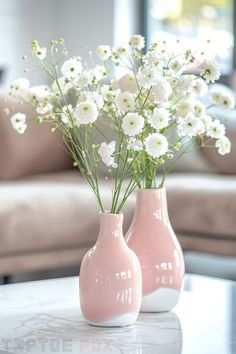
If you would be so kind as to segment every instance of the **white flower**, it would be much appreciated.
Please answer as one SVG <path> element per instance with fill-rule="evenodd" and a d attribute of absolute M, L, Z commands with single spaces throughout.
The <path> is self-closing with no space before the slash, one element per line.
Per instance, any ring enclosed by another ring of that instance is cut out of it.
<path fill-rule="evenodd" d="M 58 82 L 61 90 L 63 94 L 67 94 L 69 90 L 73 88 L 74 86 L 74 82 L 72 81 L 67 81 L 69 80 L 65 77 L 62 77 L 58 79 Z M 60 92 L 58 85 L 56 81 L 54 81 L 52 85 L 52 91 L 57 93 L 61 93 Z"/>
<path fill-rule="evenodd" d="M 169 118 L 169 112 L 167 109 L 163 108 L 155 108 L 152 115 L 149 118 L 150 123 L 152 127 L 158 130 L 162 129 L 168 126 Z"/>
<path fill-rule="evenodd" d="M 149 155 L 155 158 L 157 158 L 167 153 L 168 149 L 168 142 L 167 138 L 163 135 L 158 133 L 153 133 L 155 134 L 151 134 L 145 139 L 144 143 L 146 151 Z"/>
<path fill-rule="evenodd" d="M 220 78 L 220 69 L 218 65 L 215 61 L 211 60 L 207 60 L 205 59 L 202 63 L 199 68 L 200 70 L 200 75 L 204 77 L 207 83 L 213 82 L 211 83 L 213 83 Z"/>
<path fill-rule="evenodd" d="M 172 60 L 170 64 L 170 68 L 171 68 L 173 72 L 180 74 L 185 70 L 185 67 L 183 61 L 175 59 L 173 62 Z"/>
<path fill-rule="evenodd" d="M 129 45 L 133 48 L 138 50 L 142 50 L 144 48 L 145 44 L 145 38 L 143 36 L 139 35 L 134 35 L 130 38 L 129 43 Z"/>
<path fill-rule="evenodd" d="M 68 106 L 63 106 L 62 109 L 61 120 L 64 124 L 70 127 L 72 127 L 73 126 L 71 120 L 73 116 L 74 112 L 74 110 L 72 106 L 73 105 L 66 105 Z"/>
<path fill-rule="evenodd" d="M 201 116 L 200 118 L 204 125 L 205 131 L 207 131 L 210 127 L 212 123 L 212 117 L 208 115 L 204 114 L 206 115 Z"/>
<path fill-rule="evenodd" d="M 221 90 L 213 90 L 211 93 L 210 99 L 211 97 L 211 102 L 216 105 L 221 105 L 222 103 L 222 97 L 223 95 Z"/>
<path fill-rule="evenodd" d="M 138 140 L 134 137 L 130 137 L 128 141 L 127 149 L 129 150 L 133 150 L 139 152 L 143 150 L 142 141 Z"/>
<path fill-rule="evenodd" d="M 25 95 L 24 99 L 28 102 L 36 101 L 41 103 L 46 102 L 49 98 L 51 94 L 49 87 L 45 85 L 38 85 L 40 86 L 35 86 L 30 88 L 25 94 Z"/>
<path fill-rule="evenodd" d="M 192 113 L 188 113 L 184 118 L 180 118 L 178 126 L 178 131 L 180 136 L 187 136 L 192 137 L 201 134 L 205 131 L 205 128 L 203 122 L 199 119 L 195 117 Z"/>
<path fill-rule="evenodd" d="M 126 54 L 127 50 L 127 49 L 125 45 L 121 45 L 119 46 L 115 46 L 113 49 L 112 54 L 116 60 L 117 59 L 120 58 Z"/>
<path fill-rule="evenodd" d="M 199 78 L 197 79 L 192 81 L 192 85 L 193 91 L 197 96 L 202 96 L 206 95 L 208 91 L 208 87 L 206 83 L 203 79 Z"/>
<path fill-rule="evenodd" d="M 100 59 L 104 61 L 105 61 L 110 58 L 111 54 L 111 50 L 110 46 L 106 45 L 102 45 L 98 46 L 96 51 L 99 58 Z"/>
<path fill-rule="evenodd" d="M 194 108 L 194 102 L 193 100 L 187 99 L 188 100 L 184 100 L 179 103 L 176 108 L 176 115 L 179 117 L 185 117 L 188 113 L 193 112 Z"/>
<path fill-rule="evenodd" d="M 172 92 L 172 89 L 170 84 L 166 79 L 162 78 L 159 78 L 155 80 L 155 84 L 151 89 L 154 99 L 155 102 L 166 102 L 170 96 Z"/>
<path fill-rule="evenodd" d="M 160 54 L 155 50 L 149 50 L 146 55 L 143 56 L 142 59 L 144 63 L 145 63 L 147 67 L 155 67 L 155 68 L 159 66 L 160 64 Z"/>
<path fill-rule="evenodd" d="M 231 94 L 224 92 L 220 90 L 213 90 L 211 94 L 211 100 L 213 104 L 221 106 L 226 109 L 230 109 L 234 108 L 235 104 L 235 98 Z"/>
<path fill-rule="evenodd" d="M 107 85 L 103 85 L 102 87 L 101 85 L 101 94 L 105 100 L 110 102 L 111 101 L 113 102 L 116 98 L 120 91 L 114 90 L 113 90 L 111 86 Z"/>
<path fill-rule="evenodd" d="M 95 104 L 90 102 L 82 102 L 77 105 L 75 111 L 75 115 L 77 119 L 79 124 L 87 124 L 92 123 L 96 121 L 98 117 L 98 112 L 97 108 Z"/>
<path fill-rule="evenodd" d="M 27 92 L 29 88 L 29 80 L 24 78 L 20 78 L 16 80 L 11 84 L 10 91 L 13 96 L 17 98 L 21 98 L 24 99 Z"/>
<path fill-rule="evenodd" d="M 128 92 L 134 93 L 136 92 L 138 88 L 137 83 L 135 77 L 131 74 L 124 74 L 119 80 L 119 88 L 123 91 L 130 91 Z"/>
<path fill-rule="evenodd" d="M 82 69 L 82 65 L 79 57 L 74 57 L 76 58 L 72 58 L 64 62 L 61 68 L 62 75 L 70 79 L 74 79 L 76 77 L 81 73 Z"/>
<path fill-rule="evenodd" d="M 144 67 L 140 67 L 137 76 L 138 81 L 141 87 L 150 88 L 155 82 L 157 75 L 157 70 L 151 67 L 147 66 L 142 66 Z"/>
<path fill-rule="evenodd" d="M 224 94 L 222 98 L 222 107 L 226 109 L 230 109 L 234 108 L 235 104 L 235 99 L 232 95 L 228 94 Z"/>
<path fill-rule="evenodd" d="M 36 110 L 37 113 L 43 115 L 47 113 L 52 110 L 53 107 L 52 104 L 48 103 L 46 104 L 42 104 L 37 107 Z"/>
<path fill-rule="evenodd" d="M 212 138 L 218 139 L 225 135 L 225 126 L 218 120 L 214 120 L 211 124 L 206 134 Z"/>
<path fill-rule="evenodd" d="M 116 99 L 116 103 L 120 111 L 123 111 L 134 110 L 135 106 L 135 96 L 131 93 L 127 91 L 125 92 L 123 92 L 119 93 Z"/>
<path fill-rule="evenodd" d="M 97 105 L 97 106 L 100 110 L 104 105 L 104 101 L 103 98 L 100 94 L 95 91 L 83 91 L 80 96 L 81 98 L 81 102 L 85 100 L 88 102 L 91 102 Z"/>
<path fill-rule="evenodd" d="M 125 134 L 133 137 L 141 133 L 144 126 L 144 118 L 137 113 L 129 113 L 123 118 L 122 127 L 122 128 Z"/>
<path fill-rule="evenodd" d="M 100 146 L 98 150 L 98 154 L 101 156 L 103 163 L 104 163 L 109 167 L 117 168 L 118 165 L 114 162 L 114 158 L 112 155 L 115 151 L 116 143 L 117 142 L 113 141 L 108 144 L 105 142 L 103 142 Z"/>
<path fill-rule="evenodd" d="M 106 77 L 107 73 L 106 68 L 104 66 L 100 65 L 96 65 L 93 70 L 93 74 L 96 80 L 99 81 L 104 78 Z"/>
<path fill-rule="evenodd" d="M 36 45 L 33 49 L 33 53 L 38 59 L 42 60 L 46 58 L 47 50 L 47 48 L 45 47 L 41 47 L 37 45 L 37 47 Z"/>
<path fill-rule="evenodd" d="M 189 75 L 183 75 L 176 79 L 175 91 L 184 95 L 185 94 L 189 93 L 192 88 L 191 76 Z"/>
<path fill-rule="evenodd" d="M 82 88 L 88 85 L 90 80 L 90 73 L 87 71 L 82 71 L 78 76 L 77 80 L 76 81 L 77 86 L 78 88 Z"/>
<path fill-rule="evenodd" d="M 204 104 L 203 104 L 199 101 L 195 101 L 194 104 L 194 108 L 193 106 L 194 110 L 193 111 L 195 116 L 198 117 L 200 117 L 206 113 L 206 108 Z"/>
<path fill-rule="evenodd" d="M 218 152 L 220 155 L 224 155 L 230 153 L 231 149 L 231 144 L 230 140 L 226 137 L 224 136 L 223 135 L 220 139 L 216 140 L 215 146 L 218 150 Z"/>
<path fill-rule="evenodd" d="M 19 112 L 17 113 L 15 113 L 11 118 L 11 123 L 13 127 L 18 133 L 23 134 L 25 131 L 27 127 L 26 120 L 26 115 Z"/>

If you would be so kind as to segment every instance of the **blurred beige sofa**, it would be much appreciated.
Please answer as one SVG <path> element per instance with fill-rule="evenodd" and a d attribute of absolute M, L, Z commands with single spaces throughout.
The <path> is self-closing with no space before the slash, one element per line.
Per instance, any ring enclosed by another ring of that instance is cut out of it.
<path fill-rule="evenodd" d="M 63 147 L 63 143 L 57 133 L 53 133 L 47 125 L 36 125 L 33 120 L 34 113 L 26 107 L 18 106 L 13 101 L 5 100 L 3 95 L 0 100 L 0 275 L 9 275 L 18 273 L 36 271 L 75 265 L 79 265 L 85 252 L 95 243 L 98 233 L 98 209 L 92 193 L 80 173 L 73 168 L 71 159 Z M 178 173 L 170 175 L 167 181 L 169 214 L 173 226 L 184 250 L 206 252 L 221 255 L 236 256 L 236 180 L 235 175 L 203 174 L 195 173 Z M 11 128 L 9 117 L 15 111 L 24 111 L 32 119 L 25 134 L 20 136 Z M 135 201 L 134 194 L 125 207 L 124 232 L 132 219 Z M 104 181 L 102 188 L 102 194 L 108 203 L 110 194 L 109 184 Z"/>

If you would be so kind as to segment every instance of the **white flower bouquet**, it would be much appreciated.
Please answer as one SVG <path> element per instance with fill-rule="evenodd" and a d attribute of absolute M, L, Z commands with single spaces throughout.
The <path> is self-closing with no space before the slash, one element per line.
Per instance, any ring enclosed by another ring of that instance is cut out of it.
<path fill-rule="evenodd" d="M 100 191 L 100 174 L 101 164 L 107 165 L 107 174 L 112 181 L 112 200 L 110 209 L 111 213 L 119 213 L 128 197 L 135 188 L 151 188 L 162 187 L 167 174 L 186 150 L 188 144 L 196 140 L 198 146 L 215 146 L 221 155 L 230 153 L 231 144 L 225 134 L 225 126 L 212 112 L 212 106 L 221 106 L 228 110 L 234 107 L 234 98 L 226 92 L 217 90 L 210 93 L 211 103 L 208 108 L 199 99 L 208 93 L 208 85 L 219 79 L 220 73 L 218 65 L 205 54 L 184 47 L 180 39 L 173 45 L 165 42 L 155 43 L 144 53 L 145 39 L 139 35 L 134 35 L 126 45 L 111 49 L 108 45 L 102 45 L 97 48 L 97 55 L 101 63 L 93 66 L 83 63 L 78 56 L 67 59 L 68 53 L 63 40 L 51 41 L 50 50 L 40 46 L 36 40 L 32 42 L 32 56 L 37 59 L 37 65 L 48 74 L 52 82 L 51 86 L 38 86 L 30 87 L 29 81 L 24 78 L 16 80 L 11 86 L 10 94 L 21 101 L 25 101 L 35 108 L 37 114 L 36 119 L 38 123 L 49 122 L 54 125 L 53 130 L 60 128 L 68 149 L 79 169 L 90 185 L 98 201 L 101 211 L 105 211 Z M 27 126 L 26 116 L 19 112 L 11 117 L 12 126 L 20 133 L 24 133 Z M 103 141 L 98 144 L 95 137 L 98 133 Z M 162 174 L 161 181 L 157 182 L 157 171 Z M 114 138 L 109 140 L 111 130 Z M 167 164 L 168 160 L 172 160 L 172 164 Z"/>

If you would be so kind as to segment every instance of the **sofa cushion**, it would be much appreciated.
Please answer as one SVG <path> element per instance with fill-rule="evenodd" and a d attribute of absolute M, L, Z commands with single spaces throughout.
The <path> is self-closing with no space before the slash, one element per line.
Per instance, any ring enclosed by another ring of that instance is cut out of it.
<path fill-rule="evenodd" d="M 51 172 L 61 170 L 72 166 L 72 160 L 66 151 L 61 137 L 58 131 L 51 133 L 51 127 L 47 124 L 36 124 L 34 120 L 35 114 L 27 105 L 20 105 L 14 100 L 3 93 L 0 93 L 0 180 L 14 179 L 34 174 Z M 11 115 L 18 111 L 27 114 L 28 127 L 26 131 L 23 135 L 18 134 L 12 127 L 10 121 Z"/>
<path fill-rule="evenodd" d="M 219 175 L 170 175 L 167 181 L 169 215 L 174 229 L 178 232 L 182 232 L 207 237 L 207 235 L 222 238 L 236 239 L 236 177 Z"/>

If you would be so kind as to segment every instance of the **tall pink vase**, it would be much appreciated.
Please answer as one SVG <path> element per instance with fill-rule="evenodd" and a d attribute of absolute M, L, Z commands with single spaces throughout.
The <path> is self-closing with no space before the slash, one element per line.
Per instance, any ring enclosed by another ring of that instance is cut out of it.
<path fill-rule="evenodd" d="M 141 269 L 140 264 L 136 255 L 127 245 L 123 236 L 122 228 L 123 220 L 123 214 L 100 213 L 100 230 L 97 242 L 94 247 L 87 252 L 82 262 L 80 272 L 80 301 L 82 313 L 86 321 L 92 325 L 113 327 L 114 326 L 124 326 L 132 324 L 136 321 L 140 309 L 142 294 L 142 286 Z"/>
<path fill-rule="evenodd" d="M 162 189 L 148 189 L 138 190 L 137 197 L 135 214 L 131 225 L 126 236 L 126 240 L 129 247 L 135 252 L 139 259 L 142 271 L 142 297 L 141 312 L 159 312 L 171 310 L 177 303 L 181 289 L 185 271 L 183 255 L 181 247 L 176 237 L 169 220 L 167 206 L 166 191 L 163 187 Z"/>

